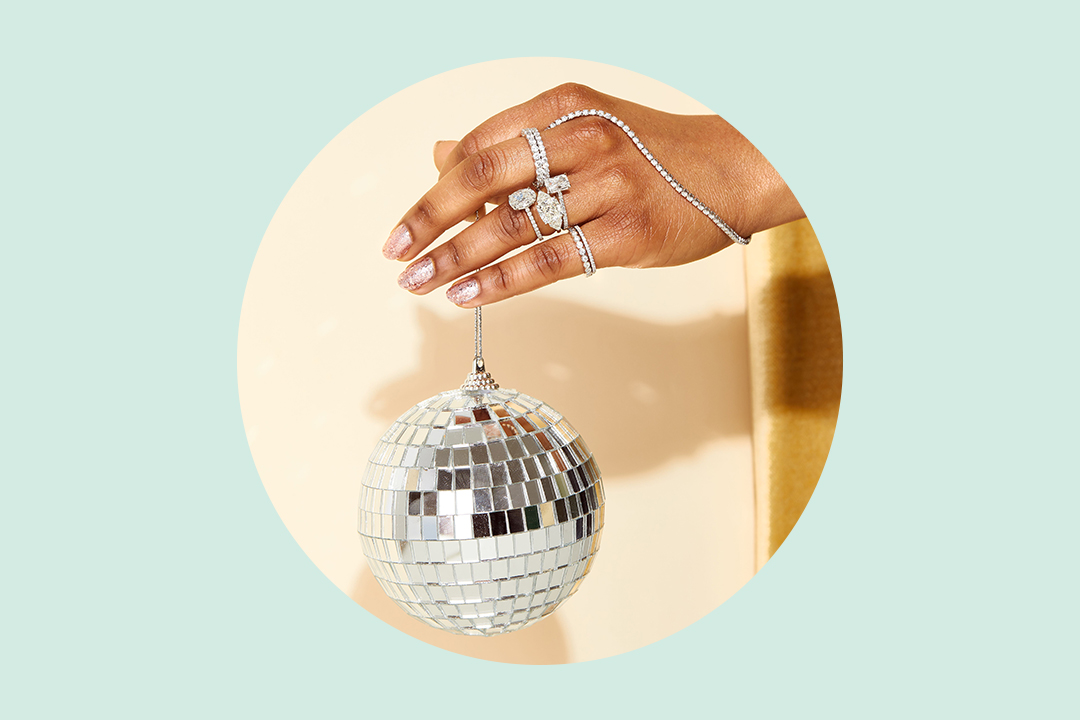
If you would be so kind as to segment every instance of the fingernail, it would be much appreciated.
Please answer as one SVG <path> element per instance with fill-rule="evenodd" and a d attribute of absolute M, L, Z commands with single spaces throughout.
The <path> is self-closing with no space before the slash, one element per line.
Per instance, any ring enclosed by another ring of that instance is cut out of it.
<path fill-rule="evenodd" d="M 399 286 L 410 291 L 417 289 L 432 279 L 434 274 L 434 264 L 431 258 L 427 257 L 411 265 L 402 272 L 398 279 Z"/>
<path fill-rule="evenodd" d="M 407 228 L 404 224 L 400 224 L 393 231 L 384 245 L 382 252 L 387 259 L 398 259 L 407 253 L 412 244 L 412 238 Z"/>
<path fill-rule="evenodd" d="M 446 293 L 447 298 L 456 305 L 461 305 L 473 299 L 479 294 L 480 286 L 476 279 L 471 278 L 453 285 L 449 288 Z"/>

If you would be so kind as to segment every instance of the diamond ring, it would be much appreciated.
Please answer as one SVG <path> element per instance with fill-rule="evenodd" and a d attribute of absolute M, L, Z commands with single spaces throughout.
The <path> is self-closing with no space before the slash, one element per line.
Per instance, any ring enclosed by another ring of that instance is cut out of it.
<path fill-rule="evenodd" d="M 529 209 L 534 203 L 541 219 L 558 233 L 569 225 L 563 192 L 571 187 L 566 174 L 550 177 L 546 150 L 538 130 L 534 128 L 525 128 L 520 133 L 529 143 L 536 169 L 535 191 L 531 188 L 525 188 L 510 195 L 510 204 L 512 208 L 526 212 L 539 240 L 545 238 Z"/>

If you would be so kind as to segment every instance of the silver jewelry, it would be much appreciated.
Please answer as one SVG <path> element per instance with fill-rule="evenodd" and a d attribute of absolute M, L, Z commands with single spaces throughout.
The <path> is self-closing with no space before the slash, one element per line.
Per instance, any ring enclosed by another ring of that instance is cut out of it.
<path fill-rule="evenodd" d="M 544 144 L 539 131 L 535 128 L 523 128 L 520 133 L 528 141 L 536 169 L 536 178 L 533 184 L 538 189 L 535 201 L 537 211 L 543 221 L 558 233 L 569 225 L 564 199 L 562 193 L 571 186 L 565 174 L 551 178 L 549 165 Z M 542 237 L 542 232 L 537 234 Z"/>
<path fill-rule="evenodd" d="M 545 238 L 529 208 L 536 202 L 537 197 L 536 192 L 529 188 L 525 188 L 516 191 L 509 196 L 508 201 L 511 208 L 523 211 L 526 215 L 531 223 L 536 234 L 536 240 L 543 240 Z"/>
<path fill-rule="evenodd" d="M 590 248 L 580 227 L 576 225 L 569 228 L 570 236 L 574 239 L 577 250 L 581 258 L 585 272 L 585 277 L 589 277 L 595 273 L 597 268 Z"/>
<path fill-rule="evenodd" d="M 733 241 L 742 245 L 748 245 L 751 238 L 744 238 L 737 233 L 712 210 L 673 178 L 669 172 L 664 168 L 624 122 L 611 114 L 594 109 L 577 111 L 564 116 L 551 123 L 547 129 L 552 129 L 569 120 L 585 116 L 594 116 L 603 118 L 613 123 L 622 129 L 649 162 L 671 186 L 678 193 L 706 216 Z"/>
<path fill-rule="evenodd" d="M 578 235 L 586 249 L 592 270 L 594 274 L 598 268 L 596 264 L 590 244 L 588 243 L 580 226 L 577 226 Z"/>
<path fill-rule="evenodd" d="M 548 193 L 556 193 L 562 218 L 562 226 L 569 228 L 569 222 L 563 192 L 570 188 L 570 183 L 566 174 L 561 174 L 557 176 L 549 178 L 545 182 L 545 187 Z"/>
<path fill-rule="evenodd" d="M 538 187 L 548 179 L 549 175 L 549 166 L 546 154 L 546 150 L 540 137 L 539 131 L 535 128 L 523 128 L 520 133 L 528 141 L 533 157 L 536 168 L 536 180 L 534 184 Z"/>
<path fill-rule="evenodd" d="M 544 236 L 530 209 L 537 200 L 537 194 L 532 188 L 527 187 L 510 194 L 508 200 L 510 207 L 524 212 L 528 218 L 536 234 L 536 241 L 544 240 Z M 537 179 L 535 183 L 539 187 L 540 178 L 547 176 L 548 172 L 546 162 L 541 156 L 540 151 L 536 144 L 535 138 L 540 133 L 534 128 L 526 128 L 521 131 L 521 135 L 525 137 L 529 143 L 536 168 Z"/>

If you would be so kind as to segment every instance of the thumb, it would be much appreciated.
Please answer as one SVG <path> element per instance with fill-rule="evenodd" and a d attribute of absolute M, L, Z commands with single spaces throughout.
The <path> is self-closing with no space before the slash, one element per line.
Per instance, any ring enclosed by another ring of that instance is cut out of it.
<path fill-rule="evenodd" d="M 444 163 L 450 154 L 457 145 L 457 141 L 436 141 L 433 147 L 433 158 L 436 168 L 441 171 Z"/>

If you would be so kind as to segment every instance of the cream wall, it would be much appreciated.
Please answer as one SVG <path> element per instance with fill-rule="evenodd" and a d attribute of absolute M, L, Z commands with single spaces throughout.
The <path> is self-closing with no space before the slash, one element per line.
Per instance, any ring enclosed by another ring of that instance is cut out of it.
<path fill-rule="evenodd" d="M 440 292 L 416 298 L 394 284 L 402 265 L 382 259 L 380 246 L 405 210 L 436 180 L 430 146 L 438 139 L 457 139 L 484 119 L 562 82 L 575 81 L 644 104 L 680 114 L 710 112 L 690 98 L 649 78 L 599 64 L 557 59 L 520 59 L 465 67 L 406 88 L 366 113 L 334 138 L 299 177 L 273 218 L 254 261 L 241 313 L 238 354 L 240 400 L 251 452 L 270 499 L 300 546 L 331 581 L 368 611 L 408 634 L 440 647 L 475 657 L 510 662 L 555 663 L 587 660 L 629 651 L 680 630 L 715 608 L 744 584 L 754 573 L 754 498 L 745 288 L 741 248 L 733 247 L 696 264 L 660 270 L 603 269 L 591 279 L 577 278 L 485 309 L 485 356 L 496 381 L 546 401 L 563 413 L 585 437 L 603 470 L 608 503 L 601 553 L 580 591 L 551 617 L 526 630 L 495 638 L 460 638 L 423 626 L 387 600 L 367 569 L 355 528 L 360 478 L 368 453 L 392 420 L 419 400 L 459 385 L 471 366 L 473 313 L 453 307 Z"/>

